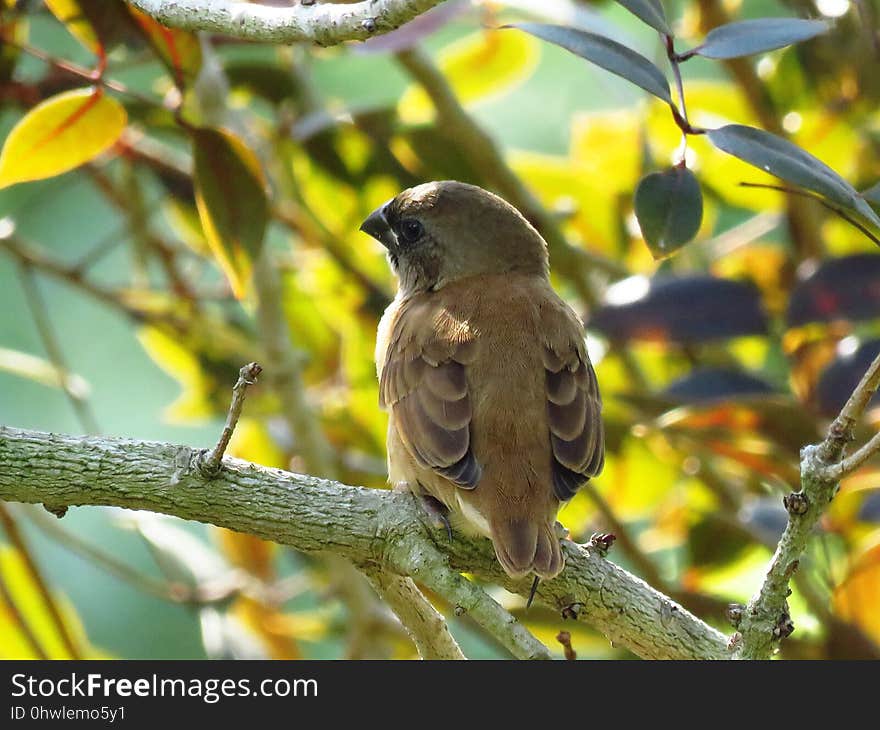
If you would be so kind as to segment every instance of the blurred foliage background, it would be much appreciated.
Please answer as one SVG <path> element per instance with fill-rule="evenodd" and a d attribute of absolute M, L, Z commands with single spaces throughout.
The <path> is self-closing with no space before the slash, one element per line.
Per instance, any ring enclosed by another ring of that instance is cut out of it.
<path fill-rule="evenodd" d="M 105 95 L 124 107 L 124 128 L 101 155 L 65 173 L 0 189 L 0 424 L 48 431 L 87 432 L 210 446 L 219 432 L 239 366 L 254 359 L 268 370 L 252 393 L 230 451 L 255 462 L 385 489 L 384 436 L 372 355 L 378 318 L 395 289 L 382 249 L 357 228 L 369 212 L 401 189 L 425 180 L 457 178 L 506 193 L 504 173 L 485 165 L 437 111 L 420 83 L 433 77 L 497 143 L 502 159 L 539 201 L 539 222 L 564 233 L 575 255 L 557 248 L 551 257 L 556 287 L 584 316 L 605 402 L 609 452 L 605 472 L 565 507 L 560 519 L 581 542 L 598 530 L 616 533 L 615 560 L 723 630 L 726 604 L 745 601 L 756 588 L 787 517 L 780 499 L 798 482 L 798 450 L 817 439 L 880 348 L 880 262 L 874 242 L 815 201 L 740 184 L 778 181 L 693 137 L 686 158 L 702 185 L 705 210 L 696 240 L 669 259 L 654 260 L 633 214 L 633 192 L 641 176 L 675 163 L 680 134 L 665 104 L 571 54 L 520 32 L 488 29 L 523 17 L 583 27 L 615 38 L 660 64 L 666 56 L 658 35 L 615 2 L 447 2 L 392 35 L 341 47 L 272 46 L 165 32 L 120 2 L 3 2 L 0 59 L 0 138 L 5 139 L 27 111 L 56 94 L 87 87 L 106 50 Z M 346 566 L 218 529 L 149 514 L 75 507 L 60 521 L 41 509 L 0 502 L 0 657 L 414 657 L 414 650 L 390 614 Z M 870 0 L 692 0 L 663 3 L 683 48 L 730 19 L 785 15 L 834 18 L 831 32 L 794 47 L 727 63 L 696 58 L 682 65 L 691 123 L 708 128 L 735 121 L 786 135 L 863 190 L 880 179 L 877 5 Z M 796 576 L 791 604 L 797 632 L 784 643 L 784 656 L 819 658 L 880 656 L 880 495 L 876 463 L 845 480 Z M 623 657 L 604 637 L 538 606 L 525 615 L 520 597 L 492 592 L 561 655 L 555 633 L 568 629 L 579 658 Z M 504 651 L 440 603 L 468 657 L 504 657 Z M 83 141 L 68 136 L 57 156 L 76 155 Z M 206 130 L 228 128 L 245 151 L 229 153 L 231 140 Z"/>

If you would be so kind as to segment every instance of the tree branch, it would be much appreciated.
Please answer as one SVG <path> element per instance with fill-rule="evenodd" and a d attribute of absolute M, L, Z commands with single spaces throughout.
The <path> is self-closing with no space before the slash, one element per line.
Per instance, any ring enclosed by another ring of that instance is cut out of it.
<path fill-rule="evenodd" d="M 746 607 L 740 623 L 741 657 L 747 659 L 765 659 L 770 657 L 779 640 L 788 636 L 794 629 L 788 610 L 789 583 L 818 521 L 837 491 L 839 479 L 859 466 L 880 448 L 880 435 L 874 437 L 853 456 L 844 459 L 845 446 L 851 441 L 858 421 L 880 384 L 880 355 L 871 365 L 831 426 L 825 439 L 820 444 L 806 446 L 801 452 L 801 490 L 787 495 L 783 501 L 789 515 L 788 522 L 771 561 L 761 587 Z"/>
<path fill-rule="evenodd" d="M 0 427 L 0 500 L 73 505 L 105 505 L 148 510 L 222 526 L 285 544 L 306 552 L 327 552 L 409 576 L 468 612 L 516 656 L 529 655 L 527 631 L 458 571 L 466 571 L 524 596 L 528 594 L 530 581 L 511 581 L 502 571 L 487 540 L 456 535 L 453 543 L 427 529 L 410 495 L 353 487 L 313 477 L 266 468 L 226 457 L 219 474 L 208 482 L 198 468 L 199 451 L 189 447 L 124 439 L 64 436 Z M 727 659 L 726 637 L 641 581 L 589 549 L 565 541 L 566 568 L 556 579 L 541 583 L 537 599 L 569 616 L 586 620 L 616 643 L 645 658 L 696 659 Z M 530 653 L 540 656 L 540 643 Z"/>
<path fill-rule="evenodd" d="M 443 617 L 430 603 L 409 578 L 391 573 L 376 566 L 366 568 L 366 574 L 371 584 L 384 602 L 391 608 L 400 620 L 416 647 L 422 659 L 461 660 L 466 659 L 459 646 L 451 634 Z"/>
<path fill-rule="evenodd" d="M 244 2 L 233 2 L 221 0 L 131 0 L 133 5 L 166 26 L 192 31 L 208 31 L 244 40 L 281 43 L 305 41 L 327 46 L 355 40 L 364 40 L 393 30 L 439 4 L 442 0 L 369 0 L 349 4 L 325 3 L 312 5 L 300 4 L 288 8 L 270 7 Z"/>

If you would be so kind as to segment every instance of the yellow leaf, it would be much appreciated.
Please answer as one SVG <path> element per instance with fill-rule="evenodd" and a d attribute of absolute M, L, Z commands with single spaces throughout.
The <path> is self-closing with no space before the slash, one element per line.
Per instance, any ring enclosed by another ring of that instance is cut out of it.
<path fill-rule="evenodd" d="M 209 398 L 210 384 L 197 357 L 178 340 L 159 329 L 154 327 L 144 327 L 138 333 L 137 337 L 147 353 L 160 368 L 180 383 L 183 392 L 165 411 L 164 416 L 173 422 L 182 422 L 209 418 L 214 414 Z"/>
<path fill-rule="evenodd" d="M 442 52 L 438 60 L 440 69 L 453 88 L 458 98 L 465 104 L 491 96 L 498 96 L 528 78 L 537 65 L 540 51 L 539 42 L 525 34 L 512 34 L 491 31 L 476 33 L 457 41 Z M 421 87 L 411 86 L 404 94 L 399 104 L 400 119 L 408 123 L 422 123 L 433 117 L 433 105 Z"/>
<path fill-rule="evenodd" d="M 112 146 L 124 129 L 127 119 L 126 111 L 118 101 L 105 95 L 100 88 L 91 87 L 61 93 L 46 100 L 28 112 L 11 131 L 0 153 L 0 188 L 21 182 L 51 177 L 70 170 L 92 159 Z"/>
<path fill-rule="evenodd" d="M 76 0 L 45 0 L 46 6 L 87 49 L 97 55 L 102 52 L 102 45 L 95 30 L 80 6 Z"/>
<path fill-rule="evenodd" d="M 224 554 L 231 564 L 242 569 L 264 581 L 270 581 L 275 575 L 273 559 L 277 552 L 277 545 L 259 538 L 255 536 L 222 528 L 215 528 L 214 535 Z"/>
<path fill-rule="evenodd" d="M 67 659 L 70 655 L 59 633 L 58 627 L 41 594 L 34 582 L 20 554 L 9 546 L 0 544 L 0 572 L 19 615 L 15 615 L 5 601 L 0 600 L 0 660 L 37 658 L 24 631 L 28 630 L 51 659 Z M 53 598 L 60 612 L 61 619 L 76 645 L 85 651 L 85 658 L 100 658 L 97 651 L 90 646 L 81 621 L 66 596 L 53 592 Z M 19 616 L 28 628 L 23 628 L 19 622 Z"/>

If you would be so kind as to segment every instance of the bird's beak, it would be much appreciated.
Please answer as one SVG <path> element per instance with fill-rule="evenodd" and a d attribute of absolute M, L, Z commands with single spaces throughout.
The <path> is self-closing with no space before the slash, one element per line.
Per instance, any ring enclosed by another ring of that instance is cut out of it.
<path fill-rule="evenodd" d="M 385 211 L 388 204 L 386 203 L 379 207 L 368 216 L 360 226 L 360 230 L 366 233 L 377 240 L 391 252 L 395 253 L 398 249 L 396 237 L 389 224 L 385 215 Z"/>

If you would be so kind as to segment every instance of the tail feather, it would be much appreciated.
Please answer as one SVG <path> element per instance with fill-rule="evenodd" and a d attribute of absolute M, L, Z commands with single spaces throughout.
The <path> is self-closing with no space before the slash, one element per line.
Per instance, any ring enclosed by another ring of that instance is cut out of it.
<path fill-rule="evenodd" d="M 559 543 L 550 524 L 542 525 L 523 519 L 511 519 L 492 523 L 492 539 L 498 559 L 507 574 L 514 578 L 520 578 L 533 572 L 544 579 L 551 579 L 559 573 L 564 565 Z"/>

